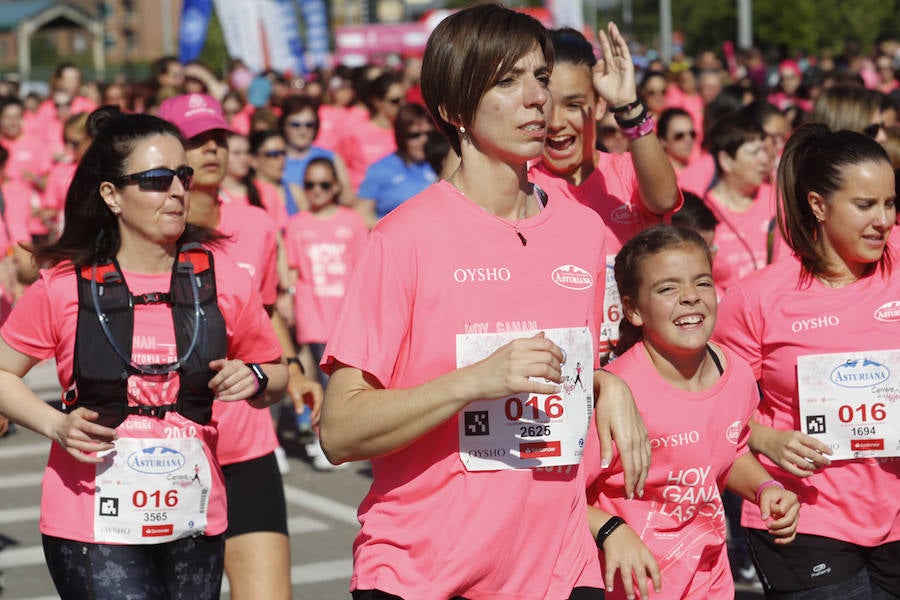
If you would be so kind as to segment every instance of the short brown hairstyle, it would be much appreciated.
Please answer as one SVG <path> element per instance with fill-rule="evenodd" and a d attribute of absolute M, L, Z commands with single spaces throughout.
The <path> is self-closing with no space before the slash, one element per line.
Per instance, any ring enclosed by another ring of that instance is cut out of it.
<path fill-rule="evenodd" d="M 423 59 L 421 82 L 421 89 L 424 100 L 436 123 L 445 135 L 456 153 L 460 154 L 460 139 L 456 126 L 470 126 L 482 97 L 504 74 L 513 68 L 516 62 L 537 46 L 541 50 L 550 69 L 553 65 L 553 48 L 549 33 L 540 22 L 528 15 L 508 9 L 498 4 L 481 4 L 460 11 L 442 20 L 428 39 Z"/>

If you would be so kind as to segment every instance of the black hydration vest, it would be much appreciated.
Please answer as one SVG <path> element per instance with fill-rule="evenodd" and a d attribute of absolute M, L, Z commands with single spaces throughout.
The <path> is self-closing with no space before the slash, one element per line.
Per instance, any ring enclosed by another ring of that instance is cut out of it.
<path fill-rule="evenodd" d="M 226 357 L 227 343 L 225 322 L 217 302 L 213 256 L 198 244 L 189 244 L 180 248 L 173 269 L 169 291 L 133 296 L 130 292 L 118 264 L 114 259 L 102 264 L 76 268 L 78 283 L 78 315 L 74 354 L 73 385 L 64 394 L 63 403 L 64 411 L 83 406 L 99 413 L 98 423 L 110 427 L 118 427 L 130 413 L 163 418 L 166 412 L 175 411 L 200 424 L 207 424 L 211 418 L 214 393 L 207 385 L 216 372 L 208 368 L 209 361 Z M 127 385 L 129 376 L 147 374 L 123 358 L 113 347 L 112 340 L 123 355 L 130 358 L 132 354 L 134 304 L 166 303 L 171 307 L 175 331 L 177 354 L 182 363 L 172 370 L 177 371 L 180 385 L 176 403 L 162 406 L 128 406 Z M 200 312 L 200 325 L 194 349 L 185 357 L 194 337 L 195 297 L 191 289 L 192 281 L 196 281 Z M 92 289 L 92 277 L 96 282 L 99 306 L 95 306 Z M 111 336 L 104 332 L 99 320 L 104 318 Z"/>

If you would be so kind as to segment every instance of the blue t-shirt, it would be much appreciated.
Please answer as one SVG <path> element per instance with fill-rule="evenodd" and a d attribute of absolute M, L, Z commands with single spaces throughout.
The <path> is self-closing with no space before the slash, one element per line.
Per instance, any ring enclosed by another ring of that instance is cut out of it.
<path fill-rule="evenodd" d="M 376 212 L 379 220 L 406 200 L 419 193 L 438 179 L 430 165 L 426 162 L 420 163 L 406 163 L 397 153 L 393 153 L 374 163 L 367 169 L 365 178 L 360 186 L 358 194 L 359 198 L 375 200 L 376 206 Z"/>
<path fill-rule="evenodd" d="M 334 162 L 334 152 L 317 146 L 311 146 L 307 155 L 301 159 L 288 157 L 285 164 L 282 180 L 287 183 L 295 183 L 303 187 L 305 173 L 308 163 L 315 158 L 327 158 Z"/>

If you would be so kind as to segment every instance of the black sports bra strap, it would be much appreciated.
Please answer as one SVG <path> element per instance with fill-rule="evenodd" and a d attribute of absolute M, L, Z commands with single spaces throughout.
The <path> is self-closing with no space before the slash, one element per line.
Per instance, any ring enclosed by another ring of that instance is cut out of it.
<path fill-rule="evenodd" d="M 706 346 L 707 351 L 714 363 L 720 375 L 724 374 L 724 370 L 720 360 L 712 348 L 708 343 Z"/>

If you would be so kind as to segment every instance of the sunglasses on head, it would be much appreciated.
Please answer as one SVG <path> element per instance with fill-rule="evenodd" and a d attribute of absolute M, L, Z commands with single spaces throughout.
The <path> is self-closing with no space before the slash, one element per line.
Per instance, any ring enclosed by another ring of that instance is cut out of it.
<path fill-rule="evenodd" d="M 317 129 L 318 123 L 314 121 L 288 121 L 289 126 L 294 128 Z"/>
<path fill-rule="evenodd" d="M 271 151 L 266 151 L 262 153 L 264 157 L 271 158 L 280 158 L 286 155 L 286 150 L 269 150 Z"/>
<path fill-rule="evenodd" d="M 190 189 L 193 181 L 194 170 L 188 166 L 181 166 L 174 170 L 162 167 L 152 169 L 115 178 L 111 180 L 116 186 L 121 186 L 131 184 L 137 184 L 139 188 L 144 191 L 168 191 L 171 187 L 174 178 L 177 176 L 181 182 L 183 187 L 186 191 Z"/>
<path fill-rule="evenodd" d="M 692 139 L 696 138 L 696 131 L 692 130 L 682 131 L 678 132 L 673 135 L 673 141 L 680 141 L 688 137 Z"/>
<path fill-rule="evenodd" d="M 333 185 L 333 182 L 325 181 L 305 181 L 304 186 L 305 190 L 312 190 L 317 186 L 324 191 L 330 191 Z"/>

